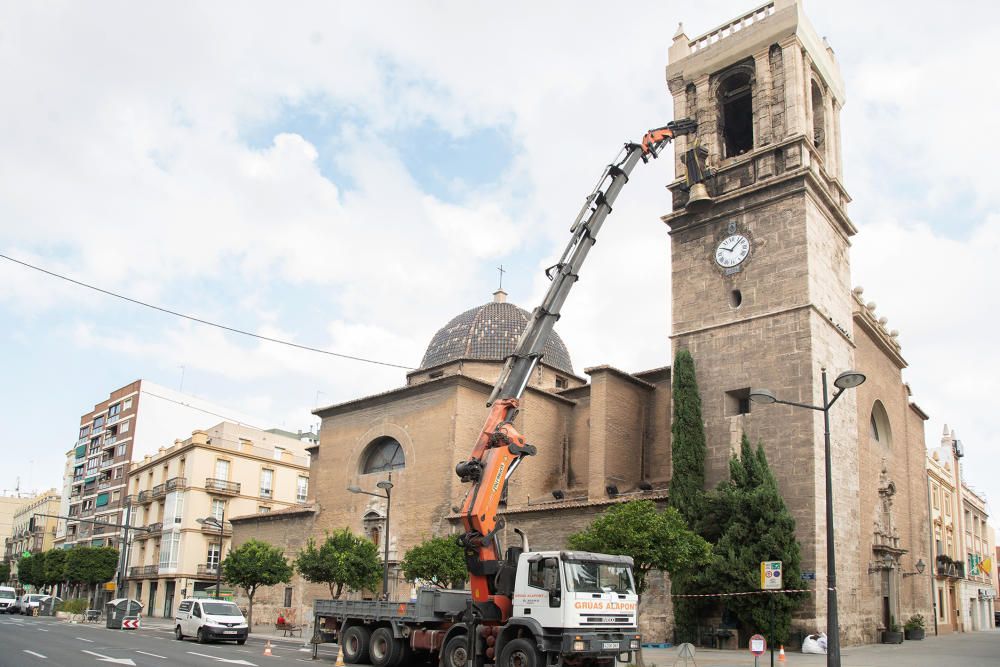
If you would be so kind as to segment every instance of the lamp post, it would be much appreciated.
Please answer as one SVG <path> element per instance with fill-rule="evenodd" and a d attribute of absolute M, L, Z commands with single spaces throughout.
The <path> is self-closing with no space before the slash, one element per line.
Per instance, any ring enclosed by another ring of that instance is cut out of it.
<path fill-rule="evenodd" d="M 827 576 L 828 638 L 827 667 L 841 667 L 837 596 L 832 485 L 831 444 L 829 410 L 845 390 L 857 387 L 865 382 L 867 376 L 855 371 L 846 371 L 837 376 L 834 383 L 838 390 L 829 398 L 826 368 L 821 368 L 822 394 L 822 405 L 818 406 L 777 399 L 773 393 L 765 389 L 751 389 L 750 400 L 763 404 L 775 403 L 819 411 L 824 415 L 826 533 L 827 561 Z"/>
<path fill-rule="evenodd" d="M 221 579 L 221 566 L 223 549 L 224 529 L 224 522 L 225 508 L 223 505 L 221 519 L 217 519 L 213 516 L 196 519 L 196 522 L 203 525 L 216 526 L 219 528 L 219 536 L 220 534 L 218 560 L 216 566 L 216 582 L 215 599 L 220 599 Z"/>
<path fill-rule="evenodd" d="M 388 600 L 389 549 L 389 535 L 391 500 L 391 490 L 394 486 L 391 480 L 391 472 L 387 480 L 379 481 L 376 486 L 384 491 L 384 495 L 363 490 L 357 486 L 350 486 L 347 490 L 352 493 L 369 495 L 386 499 L 386 513 L 384 541 L 384 548 L 383 589 L 383 599 Z"/>

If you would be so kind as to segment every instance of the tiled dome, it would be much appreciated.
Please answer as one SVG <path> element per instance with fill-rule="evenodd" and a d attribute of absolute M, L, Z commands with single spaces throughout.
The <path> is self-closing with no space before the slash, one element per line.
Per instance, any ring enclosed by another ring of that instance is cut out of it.
<path fill-rule="evenodd" d="M 531 316 L 529 312 L 505 301 L 506 293 L 498 289 L 492 301 L 464 312 L 454 318 L 435 334 L 426 351 L 420 367 L 427 368 L 459 359 L 474 359 L 504 361 L 514 350 L 518 340 Z M 544 349 L 543 363 L 573 375 L 573 368 L 567 348 L 557 333 L 552 331 Z"/>

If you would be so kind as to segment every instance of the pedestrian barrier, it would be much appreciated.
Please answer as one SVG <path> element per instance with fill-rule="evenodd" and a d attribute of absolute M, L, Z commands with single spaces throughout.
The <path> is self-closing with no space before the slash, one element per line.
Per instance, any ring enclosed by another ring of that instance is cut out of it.
<path fill-rule="evenodd" d="M 140 629 L 141 622 L 139 617 L 134 617 L 130 618 L 123 618 L 121 628 L 127 630 Z"/>

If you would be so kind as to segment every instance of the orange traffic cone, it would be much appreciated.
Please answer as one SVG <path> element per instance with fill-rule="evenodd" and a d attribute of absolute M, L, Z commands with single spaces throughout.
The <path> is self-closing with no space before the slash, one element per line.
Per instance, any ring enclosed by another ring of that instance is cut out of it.
<path fill-rule="evenodd" d="M 343 648 L 338 645 L 338 652 L 336 662 L 334 667 L 346 667 L 343 656 Z"/>
<path fill-rule="evenodd" d="M 778 660 L 780 662 L 786 662 L 786 658 L 783 646 L 784 645 L 780 645 L 779 655 Z"/>
<path fill-rule="evenodd" d="M 270 640 L 267 640 L 267 641 L 265 645 L 263 654 L 266 658 L 272 656 L 272 652 Z"/>

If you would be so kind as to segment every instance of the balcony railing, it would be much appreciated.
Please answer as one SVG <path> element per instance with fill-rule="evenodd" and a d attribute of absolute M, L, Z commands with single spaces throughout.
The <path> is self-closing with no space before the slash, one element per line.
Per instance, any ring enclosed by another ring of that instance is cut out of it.
<path fill-rule="evenodd" d="M 162 522 L 156 522 L 158 523 L 153 523 L 146 526 L 147 530 L 147 535 L 153 535 L 158 534 L 162 532 L 163 526 Z"/>
<path fill-rule="evenodd" d="M 212 523 L 202 523 L 200 526 L 202 532 L 211 535 L 218 535 L 220 531 L 218 524 Z M 232 530 L 232 526 L 227 520 L 223 526 L 223 535 L 230 535 Z"/>
<path fill-rule="evenodd" d="M 158 565 L 147 565 L 143 566 L 134 566 L 129 568 L 129 578 L 139 578 L 149 576 L 156 576 L 158 573 Z"/>
<path fill-rule="evenodd" d="M 209 575 L 216 576 L 218 573 L 218 565 L 210 563 L 206 564 L 198 564 L 197 569 L 197 574 L 200 576 L 204 576 Z"/>
<path fill-rule="evenodd" d="M 268 488 L 261 488 L 260 491 L 260 498 L 265 499 L 272 499 L 272 489 Z"/>
<path fill-rule="evenodd" d="M 138 492 L 137 499 L 140 504 L 144 504 L 148 503 L 152 501 L 152 493 L 149 489 Z"/>
<path fill-rule="evenodd" d="M 151 491 L 153 500 L 166 494 L 166 484 L 160 484 L 153 487 Z"/>
<path fill-rule="evenodd" d="M 167 480 L 165 484 L 166 491 L 168 492 L 180 489 L 183 489 L 187 487 L 187 481 L 185 477 L 174 477 L 174 478 Z"/>
<path fill-rule="evenodd" d="M 238 495 L 242 486 L 237 482 L 232 482 L 227 480 L 214 478 L 207 478 L 205 482 L 205 487 L 207 491 L 214 493 L 233 495 Z"/>

